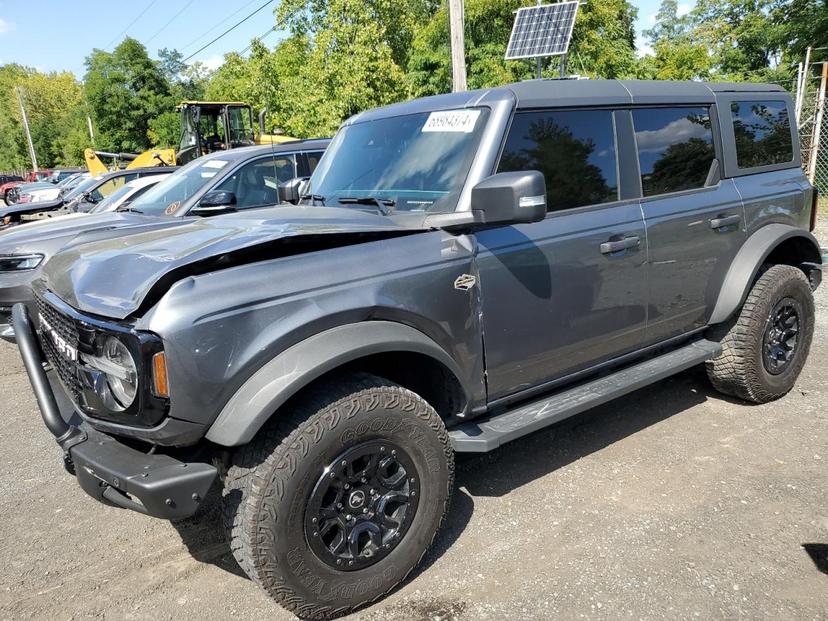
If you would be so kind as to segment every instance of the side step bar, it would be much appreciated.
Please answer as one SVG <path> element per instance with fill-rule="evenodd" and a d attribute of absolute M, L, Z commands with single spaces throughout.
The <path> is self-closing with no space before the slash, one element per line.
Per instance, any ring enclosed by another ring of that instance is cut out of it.
<path fill-rule="evenodd" d="M 488 452 L 503 444 L 585 411 L 701 363 L 722 353 L 720 344 L 705 340 L 699 340 L 680 348 L 622 369 L 614 373 L 519 406 L 512 410 L 485 419 L 466 422 L 448 431 L 456 452 Z"/>

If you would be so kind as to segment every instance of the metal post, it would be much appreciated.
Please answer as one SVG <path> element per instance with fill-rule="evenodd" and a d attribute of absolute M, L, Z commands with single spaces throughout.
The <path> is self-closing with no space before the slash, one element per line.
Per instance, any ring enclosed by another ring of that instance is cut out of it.
<path fill-rule="evenodd" d="M 795 117 L 798 123 L 800 118 L 804 99 L 807 93 L 807 81 L 810 68 L 810 59 L 812 48 L 808 47 L 806 51 L 804 66 L 802 70 L 801 87 L 797 98 L 795 110 Z"/>
<path fill-rule="evenodd" d="M 94 136 L 92 123 L 91 118 L 88 114 L 86 117 L 89 135 L 90 135 L 90 139 L 91 143 L 94 148 Z"/>
<path fill-rule="evenodd" d="M 464 4 L 463 0 L 449 0 L 449 12 L 452 64 L 453 88 L 453 92 L 462 92 L 467 90 L 466 72 L 464 46 Z"/>
<path fill-rule="evenodd" d="M 31 136 L 27 115 L 26 113 L 22 95 L 22 90 L 20 87 L 16 87 L 16 91 L 20 107 L 24 129 L 27 140 L 31 162 L 32 160 L 33 171 L 38 172 L 38 167 L 33 142 Z"/>
<path fill-rule="evenodd" d="M 797 67 L 796 91 L 795 94 L 795 120 L 798 128 L 799 128 L 802 96 L 803 64 L 801 61 Z"/>
<path fill-rule="evenodd" d="M 825 111 L 826 101 L 826 86 L 828 83 L 828 61 L 822 63 L 822 73 L 817 100 L 817 109 L 813 136 L 808 164 L 807 175 L 808 179 L 813 185 L 815 181 L 816 165 L 819 154 L 821 134 L 821 127 Z"/>

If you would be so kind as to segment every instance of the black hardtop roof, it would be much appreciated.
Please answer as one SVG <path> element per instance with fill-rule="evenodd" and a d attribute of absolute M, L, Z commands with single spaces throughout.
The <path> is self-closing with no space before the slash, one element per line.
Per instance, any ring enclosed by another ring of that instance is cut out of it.
<path fill-rule="evenodd" d="M 426 97 L 367 111 L 348 119 L 350 123 L 402 115 L 489 104 L 498 101 L 513 100 L 518 108 L 559 107 L 641 104 L 645 105 L 674 104 L 714 103 L 716 95 L 731 92 L 765 92 L 777 94 L 786 92 L 781 86 L 773 84 L 682 81 L 542 79 L 540 79 L 508 84 L 494 88 Z"/>

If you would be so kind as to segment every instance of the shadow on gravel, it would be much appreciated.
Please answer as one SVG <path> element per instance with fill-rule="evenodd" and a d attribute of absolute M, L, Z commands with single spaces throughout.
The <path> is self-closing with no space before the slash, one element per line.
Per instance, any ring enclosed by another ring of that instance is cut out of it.
<path fill-rule="evenodd" d="M 828 575 L 828 544 L 806 543 L 802 545 L 818 570 L 824 574 Z"/>
<path fill-rule="evenodd" d="M 606 404 L 526 437 L 503 446 L 490 453 L 477 457 L 459 455 L 457 484 L 473 496 L 487 496 L 498 497 L 653 425 L 704 402 L 709 398 L 725 399 L 710 386 L 703 367 L 698 367 L 637 391 L 616 401 Z"/>
<path fill-rule="evenodd" d="M 188 550 L 195 560 L 213 565 L 230 573 L 246 579 L 246 575 L 236 562 L 225 537 L 218 497 L 207 501 L 211 504 L 204 511 L 191 518 L 172 523 Z"/>

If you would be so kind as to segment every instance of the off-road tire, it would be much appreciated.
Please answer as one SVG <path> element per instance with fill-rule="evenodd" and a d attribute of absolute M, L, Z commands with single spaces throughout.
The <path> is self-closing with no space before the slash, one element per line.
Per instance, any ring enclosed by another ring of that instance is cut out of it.
<path fill-rule="evenodd" d="M 454 481 L 454 455 L 444 424 L 433 408 L 416 394 L 380 377 L 361 373 L 319 386 L 288 412 L 280 413 L 250 443 L 236 452 L 224 480 L 224 518 L 233 554 L 242 569 L 278 603 L 303 619 L 330 619 L 350 612 L 379 599 L 407 578 L 428 550 L 448 510 Z M 410 455 L 421 479 L 419 503 L 408 530 L 387 556 L 363 569 L 341 572 L 320 560 L 309 545 L 303 525 L 308 498 L 327 465 L 348 448 L 373 440 L 393 441 Z"/>
<path fill-rule="evenodd" d="M 722 354 L 706 363 L 707 374 L 714 387 L 722 393 L 756 403 L 765 403 L 782 397 L 793 387 L 806 361 L 814 331 L 814 307 L 813 296 L 807 279 L 802 271 L 794 267 L 785 265 L 773 265 L 763 272 L 751 289 L 743 306 L 735 317 L 711 330 L 709 338 L 721 342 Z M 802 308 L 798 338 L 793 357 L 782 372 L 776 375 L 769 373 L 763 361 L 763 341 L 769 317 L 776 303 L 785 298 L 793 298 Z"/>

